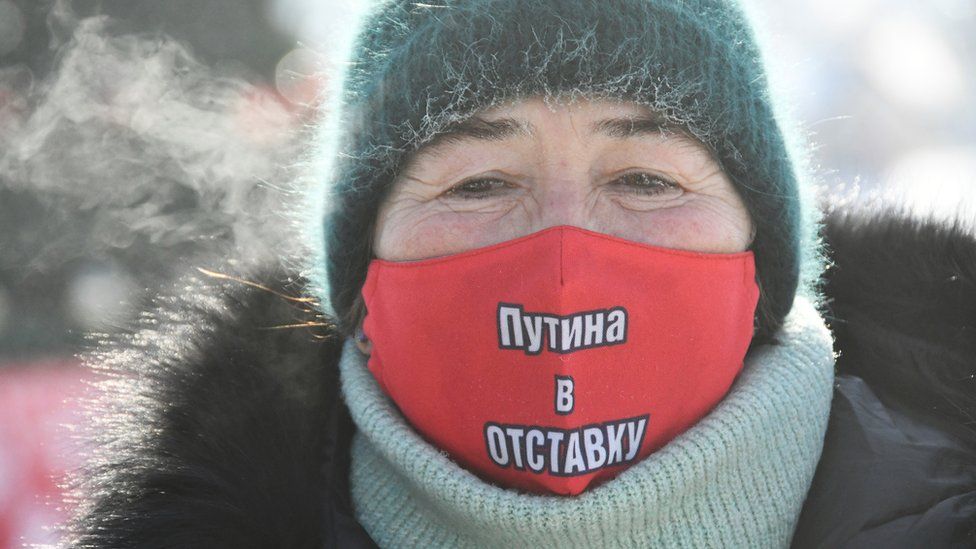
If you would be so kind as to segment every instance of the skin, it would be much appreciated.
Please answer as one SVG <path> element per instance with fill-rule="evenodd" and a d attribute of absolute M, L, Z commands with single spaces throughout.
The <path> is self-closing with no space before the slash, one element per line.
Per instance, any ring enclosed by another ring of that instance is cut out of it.
<path fill-rule="evenodd" d="M 453 254 L 506 241 L 558 225 L 571 225 L 649 245 L 711 253 L 732 253 L 747 250 L 754 236 L 754 225 L 736 189 L 704 145 L 678 131 L 660 130 L 660 120 L 647 108 L 631 102 L 603 100 L 547 105 L 538 97 L 482 111 L 452 135 L 436 140 L 421 149 L 408 161 L 379 210 L 374 236 L 374 255 L 389 261 L 412 261 Z M 360 342 L 360 348 L 368 354 L 369 342 Z"/>

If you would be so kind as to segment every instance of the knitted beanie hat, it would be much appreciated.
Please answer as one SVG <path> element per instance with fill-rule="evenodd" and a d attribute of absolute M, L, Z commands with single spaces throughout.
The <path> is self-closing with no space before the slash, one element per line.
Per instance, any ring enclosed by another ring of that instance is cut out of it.
<path fill-rule="evenodd" d="M 324 238 L 316 260 L 325 267 L 314 267 L 310 277 L 322 296 L 327 295 L 342 331 L 351 335 L 363 313 L 359 295 L 371 257 L 372 237 L 378 208 L 407 157 L 449 125 L 488 107 L 533 96 L 559 100 L 578 98 L 630 100 L 645 106 L 705 144 L 738 190 L 757 228 L 753 244 L 761 293 L 757 314 L 757 338 L 772 337 L 792 305 L 800 277 L 801 240 L 810 238 L 800 203 L 798 180 L 783 132 L 775 120 L 758 46 L 742 10 L 731 0 L 426 0 L 422 1 L 390 0 L 377 5 L 359 33 L 321 138 L 319 154 L 324 158 L 325 209 L 318 212 L 318 229 Z"/>

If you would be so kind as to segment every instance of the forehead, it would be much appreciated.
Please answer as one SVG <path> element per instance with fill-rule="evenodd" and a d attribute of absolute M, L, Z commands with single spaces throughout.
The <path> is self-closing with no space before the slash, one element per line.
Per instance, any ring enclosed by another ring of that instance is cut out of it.
<path fill-rule="evenodd" d="M 670 124 L 665 118 L 643 105 L 630 101 L 577 99 L 570 102 L 544 101 L 540 98 L 531 98 L 512 103 L 496 106 L 477 112 L 468 118 L 448 124 L 416 152 L 417 156 L 436 153 L 445 148 L 461 145 L 529 138 L 538 140 L 563 138 L 568 130 L 583 139 L 596 138 L 624 139 L 634 137 L 655 137 L 670 136 L 686 139 L 691 139 L 682 128 Z"/>

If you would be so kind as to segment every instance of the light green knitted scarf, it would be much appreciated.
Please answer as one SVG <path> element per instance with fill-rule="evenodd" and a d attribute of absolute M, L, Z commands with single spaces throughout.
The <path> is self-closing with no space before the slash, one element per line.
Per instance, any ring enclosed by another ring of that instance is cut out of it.
<path fill-rule="evenodd" d="M 351 340 L 346 343 L 340 363 L 343 393 L 358 429 L 351 450 L 351 492 L 357 518 L 380 547 L 763 547 L 787 547 L 822 450 L 832 393 L 833 361 L 831 338 L 814 306 L 799 297 L 779 335 L 779 343 L 754 349 L 727 397 L 695 426 L 614 479 L 576 497 L 532 495 L 498 487 L 467 472 L 416 433 L 380 389 L 366 367 L 366 360 Z"/>

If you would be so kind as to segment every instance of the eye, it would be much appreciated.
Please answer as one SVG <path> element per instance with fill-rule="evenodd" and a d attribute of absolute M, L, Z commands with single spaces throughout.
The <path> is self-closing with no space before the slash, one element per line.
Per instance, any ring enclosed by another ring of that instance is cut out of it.
<path fill-rule="evenodd" d="M 501 194 L 514 186 L 505 181 L 491 178 L 480 178 L 464 181 L 457 184 L 444 192 L 442 196 L 466 199 L 475 199 L 486 198 Z"/>
<path fill-rule="evenodd" d="M 659 195 L 680 193 L 682 189 L 678 184 L 671 180 L 658 175 L 645 172 L 633 172 L 622 175 L 615 180 L 610 184 L 616 187 L 620 187 L 624 190 L 643 196 L 655 196 Z"/>

